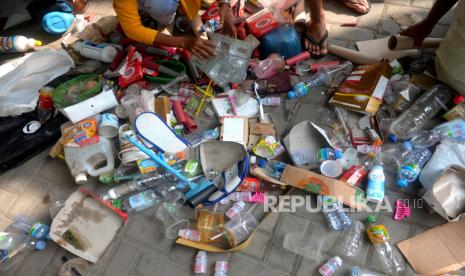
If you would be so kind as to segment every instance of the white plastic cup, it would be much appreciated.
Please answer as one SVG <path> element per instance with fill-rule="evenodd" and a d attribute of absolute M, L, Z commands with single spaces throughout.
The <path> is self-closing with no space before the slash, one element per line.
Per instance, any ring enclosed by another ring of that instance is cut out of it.
<path fill-rule="evenodd" d="M 102 119 L 99 128 L 99 134 L 103 137 L 108 138 L 112 138 L 118 135 L 119 131 L 119 127 L 118 118 L 117 116 L 111 113 L 105 113 L 102 115 Z"/>
<path fill-rule="evenodd" d="M 343 170 L 342 166 L 338 161 L 334 160 L 326 160 L 321 164 L 320 169 L 321 173 L 325 176 L 332 178 L 336 178 L 340 176 L 342 174 Z"/>

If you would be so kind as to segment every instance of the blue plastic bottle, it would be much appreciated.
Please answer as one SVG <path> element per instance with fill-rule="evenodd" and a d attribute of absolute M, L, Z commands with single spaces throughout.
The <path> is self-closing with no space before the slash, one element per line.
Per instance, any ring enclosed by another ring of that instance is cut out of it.
<path fill-rule="evenodd" d="M 431 151 L 427 148 L 417 148 L 412 150 L 406 158 L 398 173 L 397 185 L 401 188 L 405 188 L 411 183 L 415 181 L 418 177 L 422 169 L 429 160 L 432 155 Z"/>
<path fill-rule="evenodd" d="M 28 234 L 32 237 L 38 240 L 45 240 L 43 239 L 49 240 L 50 238 L 49 234 L 50 230 L 49 226 L 43 223 L 39 222 L 34 223 L 24 216 L 17 216 L 14 221 L 12 226 L 17 229 L 21 230 Z"/>
<path fill-rule="evenodd" d="M 323 213 L 325 217 L 330 228 L 334 230 L 341 230 L 346 228 L 350 226 L 352 222 L 348 215 L 344 212 L 340 203 L 336 201 L 333 197 L 327 196 L 321 196 L 320 199 L 322 203 L 322 207 Z"/>
<path fill-rule="evenodd" d="M 268 161 L 264 159 L 260 159 L 258 163 L 258 166 L 264 169 L 268 175 L 279 180 L 281 177 L 287 165 L 287 164 L 284 163 L 276 160 L 272 160 Z"/>

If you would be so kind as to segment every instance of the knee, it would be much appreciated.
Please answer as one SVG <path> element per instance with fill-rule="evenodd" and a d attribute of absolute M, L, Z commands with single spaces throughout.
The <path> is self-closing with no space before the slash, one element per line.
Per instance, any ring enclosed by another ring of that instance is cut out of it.
<path fill-rule="evenodd" d="M 148 13 L 151 17 L 155 19 L 159 19 L 167 17 L 175 14 L 179 3 L 177 0 L 143 0 L 139 3 L 141 3 L 141 9 Z"/>

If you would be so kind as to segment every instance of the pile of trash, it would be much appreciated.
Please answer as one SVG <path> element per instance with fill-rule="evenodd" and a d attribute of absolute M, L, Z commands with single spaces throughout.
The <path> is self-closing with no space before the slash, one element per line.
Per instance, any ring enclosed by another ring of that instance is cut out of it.
<path fill-rule="evenodd" d="M 366 219 L 367 228 L 359 221 L 352 221 L 343 208 L 343 204 L 355 210 L 365 210 L 374 204 L 382 204 L 385 198 L 385 174 L 395 174 L 397 189 L 410 192 L 418 179 L 426 192 L 422 197 L 441 215 L 450 221 L 461 216 L 465 207 L 463 200 L 452 205 L 453 198 L 465 196 L 463 176 L 465 163 L 465 112 L 464 97 L 424 74 L 429 56 L 412 62 L 409 58 L 361 65 L 339 61 L 311 62 L 311 55 L 289 37 L 297 36 L 294 26 L 278 23 L 268 9 L 247 10 L 237 23 L 240 35 L 235 39 L 218 33 L 219 20 L 211 15 L 215 3 L 205 12 L 203 30 L 216 45 L 217 55 L 205 61 L 195 56 L 186 49 L 142 45 L 128 39 L 116 28 L 117 20 L 112 16 L 90 24 L 80 15 L 50 13 L 43 23 L 47 32 L 81 37 L 61 50 L 44 49 L 30 53 L 22 58 L 0 66 L 0 115 L 5 117 L 31 113 L 35 120 L 18 122 L 25 135 L 44 135 L 54 129 L 50 157 L 64 159 L 77 185 L 88 183 L 88 177 L 96 177 L 109 188 L 102 195 L 80 188 L 63 202 L 55 203 L 51 227 L 19 216 L 12 225 L 17 231 L 0 233 L 1 267 L 6 270 L 32 249 L 42 250 L 50 239 L 81 258 L 96 263 L 128 217 L 150 208 L 163 226 L 166 238 L 200 250 L 196 258 L 195 273 L 206 273 L 206 251 L 240 250 L 248 246 L 255 230 L 266 217 L 262 205 L 269 204 L 268 197 L 283 194 L 293 187 L 317 194 L 330 231 L 344 231 L 335 253 L 318 271 L 323 275 L 330 275 L 342 265 L 342 260 L 356 258 L 366 233 L 376 249 L 386 274 L 395 275 L 405 270 L 401 256 L 389 241 L 387 229 L 372 216 Z M 283 245 L 287 250 L 309 257 L 317 257 L 321 244 L 306 244 L 305 236 L 287 235 Z M 316 110 L 316 119 L 293 124 L 299 109 L 316 95 L 328 97 L 329 105 Z M 10 40 L 9 50 L 26 51 L 41 43 L 21 36 L 1 38 Z M 285 120 L 291 127 L 288 133 L 278 133 L 269 113 L 285 106 Z M 35 153 L 25 147 L 22 152 L 3 160 L 1 166 L 5 169 Z M 399 199 L 395 205 L 394 219 L 399 221 L 411 215 L 409 206 Z M 68 24 L 60 30 L 47 28 L 48 17 L 59 17 Z M 226 275 L 228 262 L 217 261 L 217 275 Z M 376 275 L 354 266 L 353 275 Z M 279 36 L 289 47 L 274 47 Z M 411 253 L 398 246 L 409 262 Z M 89 213 L 99 218 L 89 222 Z"/>

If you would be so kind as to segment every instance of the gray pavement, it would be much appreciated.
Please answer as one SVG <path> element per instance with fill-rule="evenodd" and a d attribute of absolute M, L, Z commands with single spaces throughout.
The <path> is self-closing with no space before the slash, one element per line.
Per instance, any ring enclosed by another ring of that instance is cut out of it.
<path fill-rule="evenodd" d="M 307 212 L 304 208 L 298 208 L 295 213 L 273 213 L 261 224 L 250 246 L 241 252 L 231 253 L 209 253 L 209 275 L 213 275 L 215 260 L 229 261 L 230 269 L 228 275 L 316 275 L 318 267 L 331 256 L 330 250 L 340 234 L 329 230 L 324 222 L 323 214 Z M 191 275 L 196 250 L 175 244 L 171 241 L 164 238 L 161 225 L 155 220 L 153 210 L 149 209 L 142 213 L 131 215 L 99 262 L 91 267 L 91 275 L 132 275 L 136 276 L 151 275 Z M 67 196 L 77 188 L 63 160 L 53 160 L 47 157 L 47 152 L 44 152 L 23 165 L 0 176 L 0 230 L 4 230 L 16 215 L 24 215 L 50 222 L 48 206 L 50 202 Z M 362 16 L 354 16 L 336 1 L 325 1 L 330 38 L 329 42 L 348 47 L 354 47 L 354 41 L 383 37 L 399 32 L 399 26 L 390 16 L 396 14 L 426 14 L 434 0 L 400 0 L 372 1 L 372 9 L 369 14 Z M 57 275 L 62 263 L 62 256 L 73 256 L 51 241 L 45 251 L 32 253 L 13 269 L 3 275 L 21 276 L 42 275 Z M 393 242 L 403 240 L 444 222 L 438 215 L 430 214 L 425 208 L 414 208 L 411 217 L 401 222 L 397 222 L 392 219 L 392 213 L 382 212 L 379 217 L 389 230 Z M 321 258 L 317 260 L 302 257 L 283 248 L 284 234 L 293 232 L 303 232 L 311 239 L 325 239 Z M 343 267 L 335 275 L 348 275 L 353 264 L 379 272 L 380 267 L 375 257 L 374 249 L 365 239 L 361 256 L 357 261 L 344 261 Z M 294 123 L 314 118 L 316 110 L 326 102 L 325 95 L 319 95 L 304 102 L 299 111 Z M 88 12 L 98 17 L 112 12 L 111 1 L 93 1 Z M 412 196 L 395 189 L 392 176 L 388 176 L 387 196 L 392 203 L 399 198 L 414 200 Z M 269 109 L 280 133 L 286 128 L 281 108 Z M 440 23 L 433 32 L 433 36 L 440 37 L 444 35 L 450 22 L 451 12 Z M 93 179 L 87 186 L 99 192 L 109 188 Z M 364 220 L 368 213 L 351 213 L 352 220 Z M 348 22 L 357 22 L 357 27 L 353 28 L 342 27 L 338 25 Z M 413 271 L 407 263 L 405 275 L 414 275 Z M 290 194 L 309 195 L 306 192 L 295 190 Z M 57 41 L 49 40 L 48 42 L 56 45 Z"/>

